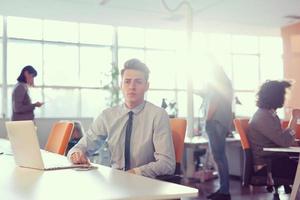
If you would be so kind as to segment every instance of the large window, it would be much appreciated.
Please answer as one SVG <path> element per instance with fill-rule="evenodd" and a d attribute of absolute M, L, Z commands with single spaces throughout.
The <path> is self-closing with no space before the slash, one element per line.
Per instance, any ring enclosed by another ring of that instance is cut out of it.
<path fill-rule="evenodd" d="M 24 19 L 25 18 L 12 17 L 8 17 L 7 20 L 7 35 L 12 38 L 20 38 L 36 40 L 42 40 L 43 35 L 43 31 L 42 26 L 43 28 L 42 20 L 36 19 L 32 19 L 28 18 Z"/>
<path fill-rule="evenodd" d="M 79 103 L 80 99 L 79 94 L 79 90 L 77 89 L 58 89 L 46 88 L 44 89 L 45 101 L 45 116 L 58 117 L 74 116 L 78 116 L 79 108 L 80 110 Z"/>
<path fill-rule="evenodd" d="M 43 52 L 42 48 L 42 44 L 38 42 L 31 42 L 24 40 L 20 41 L 16 40 L 10 40 L 8 41 L 7 50 L 7 80 L 9 85 L 15 84 L 17 82 L 16 80 L 20 73 L 22 68 L 27 65 L 32 65 L 38 71 L 38 75 L 35 80 L 35 84 L 38 85 L 42 85 L 43 69 L 42 71 L 43 61 L 42 52 Z"/>
<path fill-rule="evenodd" d="M 68 86 L 79 86 L 79 59 L 78 55 L 79 50 L 78 46 L 69 45 L 51 44 L 44 44 L 44 70 L 45 78 L 44 76 L 45 85 Z"/>
<path fill-rule="evenodd" d="M 172 52 L 164 51 L 153 51 L 147 50 L 146 53 L 146 62 L 151 71 L 150 80 L 149 78 L 150 84 L 150 88 L 167 89 L 175 89 L 176 83 L 176 68 L 174 63 L 175 53 L 171 51 Z"/>
<path fill-rule="evenodd" d="M 266 37 L 194 32 L 191 44 L 191 54 L 187 54 L 187 38 L 184 32 L 179 31 L 125 27 L 119 27 L 115 28 L 111 26 L 70 22 L 12 17 L 7 17 L 7 53 L 8 115 L 11 115 L 11 97 L 12 89 L 21 70 L 25 65 L 32 65 L 37 69 L 38 75 L 35 80 L 36 87 L 29 90 L 33 101 L 44 101 L 45 105 L 40 109 L 36 109 L 35 114 L 39 117 L 95 117 L 110 104 L 111 98 L 110 91 L 106 89 L 112 80 L 111 73 L 113 67 L 122 68 L 125 61 L 131 58 L 137 58 L 146 63 L 150 70 L 150 88 L 146 95 L 146 99 L 161 107 L 162 99 L 177 103 L 179 117 L 187 117 L 187 105 L 192 103 L 187 99 L 187 87 L 188 79 L 191 79 L 194 90 L 201 90 L 205 84 L 211 77 L 211 67 L 216 64 L 221 65 L 232 82 L 236 95 L 242 104 L 235 105 L 236 115 L 249 116 L 255 111 L 255 94 L 259 85 L 266 80 L 283 78 L 282 53 L 282 46 L 280 37 Z M 194 93 L 193 104 L 195 117 L 201 117 L 201 110 L 202 98 Z M 2 59 L 2 20 L 0 16 L 0 62 Z M 0 72 L 0 84 L 2 84 L 2 66 Z"/>
<path fill-rule="evenodd" d="M 81 86 L 98 87 L 102 86 L 107 85 L 110 80 L 111 80 L 109 76 L 108 75 L 112 67 L 112 53 L 110 49 L 111 48 L 106 48 L 92 47 L 86 46 L 80 48 L 80 84 Z"/>
<path fill-rule="evenodd" d="M 43 31 L 44 37 L 43 39 L 47 41 L 53 41 L 70 42 L 77 43 L 79 40 L 79 24 L 77 23 L 64 22 L 48 20 L 45 20 L 43 24 L 44 24 L 44 28 Z"/>
<path fill-rule="evenodd" d="M 103 90 L 103 86 L 107 85 L 110 80 L 109 73 L 112 68 L 112 50 L 111 46 L 113 42 L 113 27 L 90 24 L 84 24 L 47 20 L 43 20 L 13 17 L 8 17 L 7 24 L 7 49 L 8 99 L 7 104 L 9 117 L 11 114 L 11 100 L 12 90 L 18 76 L 22 68 L 27 65 L 32 65 L 37 69 L 38 75 L 35 80 L 35 88 L 30 88 L 30 94 L 33 102 L 38 101 L 45 101 L 45 106 L 35 110 L 36 117 L 94 117 L 107 106 L 108 98 L 108 92 Z"/>
<path fill-rule="evenodd" d="M 233 74 L 234 88 L 237 90 L 255 90 L 257 87 L 259 83 L 259 60 L 257 56 L 239 55 L 233 55 Z"/>
<path fill-rule="evenodd" d="M 241 105 L 236 105 L 236 114 L 244 116 L 251 116 L 255 111 L 257 109 L 255 104 L 256 100 L 256 93 L 260 85 L 267 80 L 276 79 L 283 79 L 282 43 L 281 38 L 277 37 L 265 37 L 243 36 L 237 36 L 233 38 L 232 62 L 233 66 L 233 78 L 234 88 L 236 92 L 235 96 L 241 101 Z M 279 116 L 283 118 L 283 112 L 279 110 Z"/>
<path fill-rule="evenodd" d="M 235 105 L 235 111 L 237 116 L 251 116 L 256 109 L 255 100 L 256 102 L 256 92 L 260 84 L 269 79 L 283 79 L 282 47 L 282 42 L 280 37 L 268 37 L 246 36 L 238 35 L 216 34 L 207 34 L 195 33 L 193 40 L 193 50 L 199 53 L 198 60 L 203 60 L 197 63 L 197 67 L 193 70 L 194 74 L 193 80 L 194 84 L 194 89 L 199 90 L 205 81 L 210 79 L 208 66 L 215 64 L 221 65 L 228 76 L 231 80 L 235 91 L 235 96 L 239 99 L 242 104 Z M 195 107 L 202 106 L 194 102 L 195 115 L 197 110 Z M 209 57 L 209 62 L 205 61 Z M 280 117 L 284 117 L 281 113 Z M 199 75 L 204 73 L 204 76 Z"/>
<path fill-rule="evenodd" d="M 3 18 L 0 14 L 0 36 L 2 39 L 3 31 Z"/>
<path fill-rule="evenodd" d="M 179 90 L 186 90 L 186 77 L 179 71 L 178 62 L 180 55 L 179 51 L 186 47 L 184 46 L 185 42 L 184 33 L 177 31 L 145 29 L 125 27 L 118 27 L 118 61 L 119 68 L 122 68 L 125 61 L 131 58 L 137 58 L 146 63 L 150 70 L 150 75 L 149 80 L 150 84 L 150 88 L 146 95 L 147 100 L 161 107 L 162 100 L 164 99 L 168 102 L 177 102 L 177 107 L 181 107 L 178 113 L 182 117 L 186 116 L 186 97 L 181 97 L 184 95 L 178 95 Z"/>
<path fill-rule="evenodd" d="M 3 50 L 2 52 L 3 46 L 2 47 L 3 41 L 3 18 L 0 14 L 0 66 L 4 66 L 2 65 L 3 63 Z M 3 76 L 2 78 L 3 74 L 3 67 L 0 67 L 0 92 L 2 95 L 1 95 L 3 98 L 2 90 L 2 82 Z M 1 97 L 0 102 L 0 112 L 2 113 L 2 103 L 3 99 Z M 0 115 L 2 116 L 2 114 Z"/>

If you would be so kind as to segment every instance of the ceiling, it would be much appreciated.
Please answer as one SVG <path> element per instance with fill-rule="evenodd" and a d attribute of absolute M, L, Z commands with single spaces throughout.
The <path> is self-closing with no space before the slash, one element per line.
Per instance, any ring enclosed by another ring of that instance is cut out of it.
<path fill-rule="evenodd" d="M 184 30 L 186 26 L 186 16 L 184 7 L 173 13 L 171 13 L 164 8 L 161 0 L 0 0 L 0 15 L 29 17 L 60 20 L 116 25 L 121 26 L 129 26 L 155 28 L 180 29 Z M 275 35 L 280 34 L 280 27 L 295 23 L 300 21 L 299 19 L 292 19 L 284 17 L 290 15 L 300 15 L 300 0 L 189 0 L 194 15 L 193 26 L 194 30 L 199 31 L 206 31 L 250 34 Z M 170 8 L 175 8 L 182 0 L 164 0 Z"/>

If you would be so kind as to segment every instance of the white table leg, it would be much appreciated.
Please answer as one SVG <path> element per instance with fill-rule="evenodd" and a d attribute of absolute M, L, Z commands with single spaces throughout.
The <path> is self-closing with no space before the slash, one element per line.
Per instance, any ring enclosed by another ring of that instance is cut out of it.
<path fill-rule="evenodd" d="M 300 155 L 299 157 L 298 164 L 297 168 L 296 177 L 295 177 L 292 189 L 291 198 L 289 199 L 293 200 L 296 200 L 296 195 L 297 195 L 300 183 Z"/>
<path fill-rule="evenodd" d="M 185 168 L 186 166 L 185 177 L 188 178 L 192 178 L 194 174 L 195 170 L 194 161 L 193 152 L 194 154 L 194 149 L 192 148 L 187 148 L 186 151 L 186 159 Z"/>

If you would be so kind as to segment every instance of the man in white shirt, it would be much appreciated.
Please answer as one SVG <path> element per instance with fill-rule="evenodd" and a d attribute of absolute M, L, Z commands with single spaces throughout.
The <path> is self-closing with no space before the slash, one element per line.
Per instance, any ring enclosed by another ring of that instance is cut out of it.
<path fill-rule="evenodd" d="M 144 100 L 144 96 L 149 87 L 149 70 L 145 64 L 136 59 L 132 59 L 125 62 L 123 70 L 121 71 L 122 79 L 121 87 L 125 101 L 123 105 L 113 107 L 105 110 L 98 116 L 82 139 L 69 151 L 68 156 L 71 161 L 76 164 L 85 164 L 89 163 L 87 156 L 91 155 L 100 148 L 104 140 L 107 144 L 108 149 L 111 156 L 110 161 L 111 167 L 132 173 L 154 178 L 155 176 L 173 174 L 175 170 L 175 156 L 168 115 L 164 110 Z"/>

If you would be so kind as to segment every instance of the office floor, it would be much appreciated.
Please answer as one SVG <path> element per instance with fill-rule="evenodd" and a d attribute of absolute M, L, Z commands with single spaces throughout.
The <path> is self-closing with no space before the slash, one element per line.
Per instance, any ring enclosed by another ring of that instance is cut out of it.
<path fill-rule="evenodd" d="M 264 187 L 255 187 L 251 192 L 250 188 L 243 188 L 241 185 L 240 180 L 239 180 L 235 178 L 231 178 L 230 183 L 232 200 L 271 200 L 273 199 L 273 195 L 272 193 L 268 193 Z M 197 181 L 189 180 L 184 182 L 184 185 L 190 186 L 199 189 L 199 193 L 197 198 L 184 198 L 184 200 L 206 200 L 206 196 L 217 189 L 218 187 L 218 179 L 213 179 L 215 180 L 208 181 L 204 183 L 201 183 Z M 283 187 L 279 189 L 280 199 L 283 200 L 287 200 L 289 199 L 289 195 L 285 194 L 284 191 Z"/>

